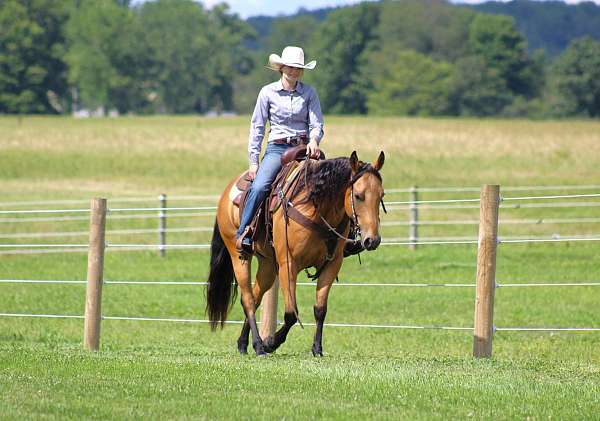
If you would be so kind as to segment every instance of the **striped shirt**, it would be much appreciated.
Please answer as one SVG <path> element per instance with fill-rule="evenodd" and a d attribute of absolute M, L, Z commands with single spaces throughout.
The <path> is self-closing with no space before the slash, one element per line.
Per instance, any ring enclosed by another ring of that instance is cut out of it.
<path fill-rule="evenodd" d="M 281 80 L 262 87 L 251 120 L 248 149 L 250 164 L 258 164 L 262 143 L 265 133 L 265 128 L 267 121 L 271 124 L 267 142 L 291 136 L 306 135 L 320 143 L 323 136 L 323 118 L 319 99 L 315 90 L 310 86 L 298 81 L 294 91 L 286 91 L 283 87 Z"/>

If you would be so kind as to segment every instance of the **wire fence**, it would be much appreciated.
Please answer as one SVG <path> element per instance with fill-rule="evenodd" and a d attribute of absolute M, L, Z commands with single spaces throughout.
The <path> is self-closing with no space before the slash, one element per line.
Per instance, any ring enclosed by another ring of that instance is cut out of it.
<path fill-rule="evenodd" d="M 128 212 L 175 212 L 168 217 L 181 217 L 214 215 L 215 206 L 188 207 L 126 207 L 109 209 L 108 217 L 133 218 L 156 217 L 155 215 L 135 214 L 122 214 Z M 478 208 L 478 205 L 465 205 L 465 203 L 478 203 L 480 199 L 455 199 L 395 201 L 386 202 L 389 209 L 410 209 L 416 207 L 434 209 L 463 209 Z M 341 287 L 414 288 L 476 288 L 475 284 L 439 282 L 387 283 L 346 282 L 335 284 Z M 88 251 L 88 244 L 0 244 L 0 249 L 12 249 L 0 254 L 15 252 Z M 471 245 L 480 243 L 477 238 L 451 238 L 397 239 L 382 242 L 381 246 L 418 245 Z M 393 329 L 425 329 L 473 331 L 473 327 L 430 325 L 363 324 L 352 323 L 325 323 L 330 327 Z M 498 239 L 498 244 L 556 242 L 600 241 L 600 234 L 587 236 L 567 235 L 546 238 L 536 237 Z M 208 249 L 210 244 L 117 244 L 107 243 L 105 248 L 116 250 L 164 249 Z M 496 283 L 495 288 L 538 287 L 600 287 L 600 281 L 573 282 L 519 282 Z M 501 224 L 584 224 L 600 222 L 600 218 L 541 218 L 537 219 L 505 220 Z M 599 198 L 600 193 L 584 194 L 564 194 L 506 197 L 502 201 L 526 201 Z M 595 332 L 600 330 L 595 327 L 494 327 L 494 331 L 522 331 Z M 0 215 L 12 215 L 89 213 L 90 209 L 16 209 L 0 211 Z M 103 315 L 102 320 L 145 321 L 195 323 L 209 323 L 209 320 L 174 318 L 120 316 Z M 147 281 L 105 280 L 104 284 L 123 285 L 207 285 L 204 281 Z M 399 225 L 475 225 L 480 222 L 473 220 L 458 220 L 430 221 L 387 221 L 388 226 Z M 600 202 L 578 202 L 503 204 L 503 208 L 523 208 L 544 205 L 557 207 L 600 206 Z M 5 279 L 0 284 L 18 283 L 25 284 L 86 284 L 88 281 L 72 280 L 57 280 Z M 586 186 L 531 186 L 513 187 L 512 191 L 557 190 L 561 189 L 598 190 L 600 186 L 590 185 Z M 82 319 L 83 315 L 38 314 L 18 313 L 0 313 L 1 317 L 26 317 Z M 87 219 L 88 217 L 69 216 L 59 220 L 55 217 L 31 218 L 0 218 L 0 222 L 32 222 Z M 156 229 L 109 230 L 110 235 L 156 234 Z M 480 189 L 468 188 L 440 189 L 434 188 L 425 189 L 420 188 L 420 192 L 474 192 Z M 175 228 L 159 230 L 163 232 L 193 232 L 212 231 L 211 227 L 195 228 Z M 40 237 L 82 236 L 88 233 L 87 232 L 55 232 L 45 233 Z M 21 206 L 27 203 L 31 205 L 49 203 L 41 202 L 0 202 L 0 206 Z M 34 238 L 34 234 L 2 234 L 0 238 Z M 214 196 L 186 196 L 177 198 L 171 196 L 170 200 L 196 200 Z M 122 199 L 123 203 L 146 202 L 145 198 Z M 78 204 L 78 201 L 54 201 L 53 204 Z M 414 192 L 414 188 L 409 190 L 391 189 L 393 193 Z M 309 282 L 299 282 L 299 286 L 316 286 Z M 239 324 L 244 321 L 234 320 L 226 323 Z M 202 211 L 202 213 L 192 213 L 188 211 Z M 304 325 L 315 326 L 311 322 Z M 511 191 L 510 187 L 502 191 Z"/>

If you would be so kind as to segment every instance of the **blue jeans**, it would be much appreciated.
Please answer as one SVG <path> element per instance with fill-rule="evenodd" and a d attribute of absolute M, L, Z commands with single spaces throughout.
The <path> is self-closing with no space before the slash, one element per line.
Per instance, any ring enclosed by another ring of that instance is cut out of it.
<path fill-rule="evenodd" d="M 237 238 L 241 235 L 245 229 L 251 222 L 259 205 L 262 203 L 270 191 L 273 182 L 281 168 L 281 156 L 292 145 L 280 145 L 269 143 L 258 170 L 255 179 L 251 185 L 246 201 L 240 221 L 240 225 L 237 234 Z"/>

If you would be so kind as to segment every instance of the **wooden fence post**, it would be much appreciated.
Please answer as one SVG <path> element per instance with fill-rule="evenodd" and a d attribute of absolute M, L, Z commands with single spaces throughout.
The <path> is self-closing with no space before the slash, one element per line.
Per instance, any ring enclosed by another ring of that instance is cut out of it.
<path fill-rule="evenodd" d="M 95 351 L 99 350 L 101 320 L 101 308 L 105 239 L 105 234 L 107 203 L 106 199 L 102 198 L 94 198 L 91 202 L 90 233 L 88 256 L 87 281 L 85 311 L 84 330 L 84 348 L 90 350 Z"/>
<path fill-rule="evenodd" d="M 159 217 L 159 253 L 161 257 L 165 257 L 166 251 L 164 246 L 166 245 L 166 228 L 167 224 L 166 215 L 167 199 L 165 194 L 161 194 L 159 197 L 160 205 L 160 210 L 158 215 Z"/>
<path fill-rule="evenodd" d="M 414 251 L 417 247 L 418 237 L 418 204 L 416 203 L 418 200 L 418 190 L 417 186 L 413 186 L 410 190 L 410 201 L 412 202 L 409 206 L 410 211 L 409 232 L 409 239 L 410 243 L 409 248 Z"/>
<path fill-rule="evenodd" d="M 278 295 L 279 293 L 279 280 L 277 276 L 272 286 L 263 296 L 261 306 L 261 314 L 260 335 L 263 340 L 272 335 L 276 332 L 277 326 Z"/>
<path fill-rule="evenodd" d="M 494 330 L 493 318 L 494 306 L 494 296 L 496 284 L 496 260 L 498 225 L 498 214 L 500 198 L 499 193 L 500 189 L 499 185 L 484 185 L 481 190 L 480 203 L 480 218 L 478 244 L 477 265 L 476 298 L 475 303 L 473 356 L 479 358 L 489 358 L 492 354 L 492 342 Z"/>

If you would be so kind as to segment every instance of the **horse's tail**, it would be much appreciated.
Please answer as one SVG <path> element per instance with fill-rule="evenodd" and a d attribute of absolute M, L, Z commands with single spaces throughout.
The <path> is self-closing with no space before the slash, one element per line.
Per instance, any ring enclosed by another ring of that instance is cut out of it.
<path fill-rule="evenodd" d="M 237 294 L 237 289 L 233 286 L 234 278 L 234 273 L 231 258 L 219 230 L 218 221 L 215 222 L 211 245 L 210 270 L 206 292 L 207 298 L 207 304 L 206 311 L 209 317 L 211 330 L 215 331 L 219 324 L 223 327 L 227 317 L 228 311 Z"/>

